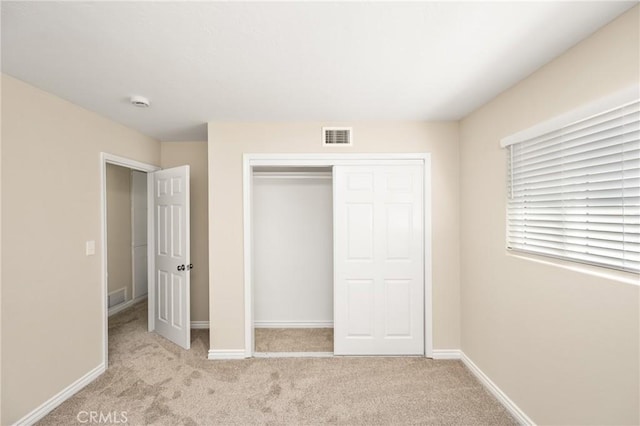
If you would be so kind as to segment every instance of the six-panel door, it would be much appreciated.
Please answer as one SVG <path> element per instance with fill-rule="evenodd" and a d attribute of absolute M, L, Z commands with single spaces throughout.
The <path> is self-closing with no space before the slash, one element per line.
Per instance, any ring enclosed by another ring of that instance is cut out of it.
<path fill-rule="evenodd" d="M 190 349 L 190 305 L 189 238 L 190 234 L 189 217 L 189 165 L 154 172 L 154 206 L 155 246 L 154 250 L 155 262 L 155 332 L 186 349 Z"/>
<path fill-rule="evenodd" d="M 419 164 L 406 165 L 352 166 L 334 166 L 334 354 L 339 355 L 424 355 L 424 265 L 423 166 Z"/>

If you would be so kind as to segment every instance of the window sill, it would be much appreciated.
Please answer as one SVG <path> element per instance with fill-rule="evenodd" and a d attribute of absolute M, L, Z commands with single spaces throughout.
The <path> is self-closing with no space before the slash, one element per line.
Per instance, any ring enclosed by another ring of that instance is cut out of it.
<path fill-rule="evenodd" d="M 534 254 L 506 250 L 507 256 L 551 266 L 573 271 L 626 284 L 640 286 L 640 275 L 630 272 L 621 271 L 567 261 Z"/>

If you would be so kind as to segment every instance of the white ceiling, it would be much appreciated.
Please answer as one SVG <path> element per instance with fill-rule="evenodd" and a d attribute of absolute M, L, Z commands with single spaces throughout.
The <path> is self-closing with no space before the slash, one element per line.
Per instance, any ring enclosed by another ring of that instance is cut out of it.
<path fill-rule="evenodd" d="M 2 2 L 2 71 L 160 140 L 206 140 L 206 121 L 276 121 L 459 120 L 637 3 L 636 1 L 554 2 L 255 2 Z M 153 105 L 147 109 L 133 108 L 127 100 L 133 94 L 147 95 Z"/>

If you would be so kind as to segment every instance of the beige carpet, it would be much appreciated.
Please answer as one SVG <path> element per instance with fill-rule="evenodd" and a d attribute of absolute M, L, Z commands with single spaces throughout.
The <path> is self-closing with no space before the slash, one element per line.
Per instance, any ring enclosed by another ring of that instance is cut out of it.
<path fill-rule="evenodd" d="M 255 328 L 255 352 L 333 352 L 333 328 Z"/>
<path fill-rule="evenodd" d="M 459 361 L 435 361 L 418 357 L 318 358 L 255 359 L 232 361 L 210 361 L 206 359 L 208 347 L 208 330 L 195 330 L 192 335 L 192 350 L 185 351 L 154 334 L 146 332 L 146 304 L 141 304 L 113 317 L 109 325 L 109 369 L 105 374 L 56 409 L 41 421 L 39 425 L 60 425 L 87 424 L 87 413 L 92 411 L 122 421 L 125 416 L 127 425 L 312 425 L 323 424 L 368 425 L 376 424 L 511 425 L 517 423 Z"/>

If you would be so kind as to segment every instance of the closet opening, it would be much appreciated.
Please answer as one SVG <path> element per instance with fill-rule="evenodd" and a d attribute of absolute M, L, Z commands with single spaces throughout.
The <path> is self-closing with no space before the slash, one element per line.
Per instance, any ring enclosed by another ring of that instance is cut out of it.
<path fill-rule="evenodd" d="M 333 302 L 334 269 L 333 264 L 333 184 L 332 167 L 323 166 L 287 167 L 261 166 L 252 168 L 251 218 L 252 224 L 253 325 L 254 339 L 253 352 L 255 356 L 331 356 L 333 352 Z"/>
<path fill-rule="evenodd" d="M 431 189 L 430 154 L 243 154 L 243 232 L 245 340 L 244 350 L 229 352 L 224 358 L 307 356 L 432 356 Z M 311 335 L 320 335 L 323 328 L 327 334 L 317 340 L 328 346 L 313 347 Z M 327 336 L 333 331 L 333 346 Z M 305 328 L 309 338 L 304 337 Z"/>

